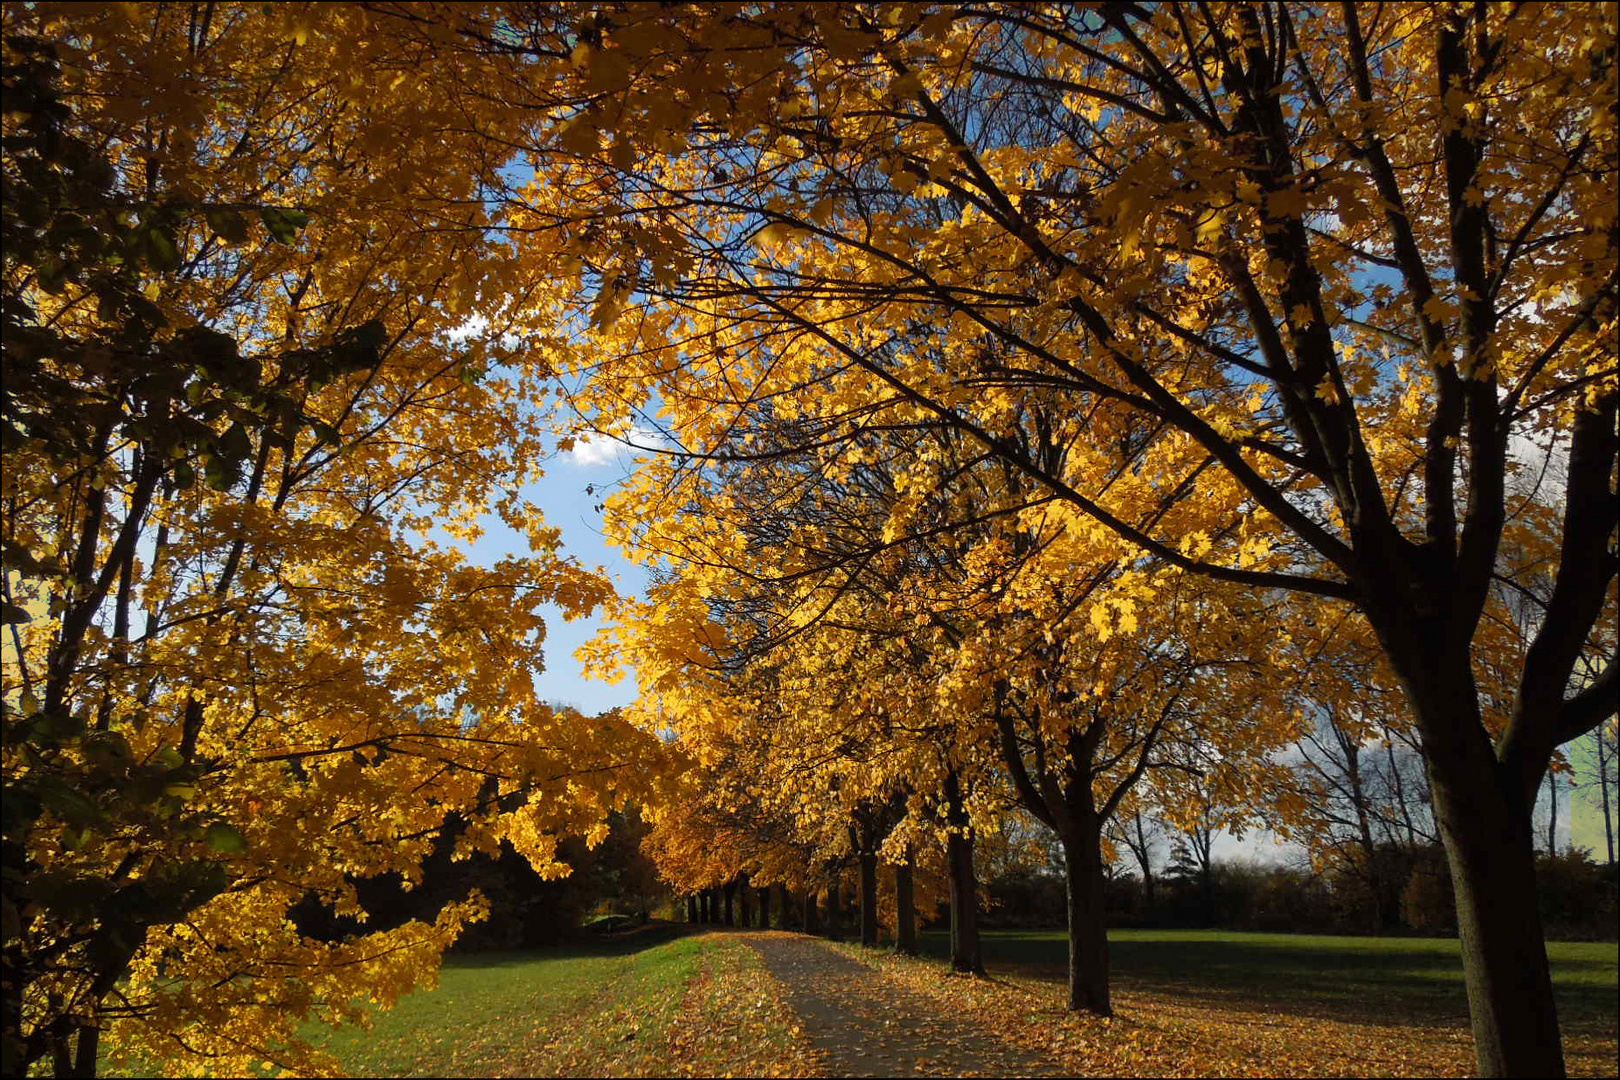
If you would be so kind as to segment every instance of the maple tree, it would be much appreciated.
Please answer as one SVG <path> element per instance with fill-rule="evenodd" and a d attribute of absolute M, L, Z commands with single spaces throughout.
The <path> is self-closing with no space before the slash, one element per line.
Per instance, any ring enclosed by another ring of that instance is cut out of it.
<path fill-rule="evenodd" d="M 535 253 L 578 263 L 580 315 L 596 332 L 572 357 L 595 377 L 579 406 L 617 416 L 652 400 L 679 447 L 700 455 L 738 451 L 739 417 L 762 406 L 819 420 L 830 458 L 865 424 L 926 420 L 952 428 L 1145 556 L 1260 593 L 1295 592 L 1345 604 L 1367 622 L 1421 732 L 1438 822 L 1452 866 L 1480 1072 L 1550 1075 L 1563 1065 L 1534 893 L 1530 808 L 1555 746 L 1590 730 L 1613 708 L 1614 665 L 1583 687 L 1570 683 L 1577 657 L 1608 649 L 1614 606 L 1616 24 L 1608 7 L 1573 7 L 1254 4 L 1080 7 L 1032 4 L 958 11 L 921 5 L 782 5 L 735 11 L 571 10 L 527 31 L 531 55 L 569 56 L 535 104 L 532 144 L 547 176 L 513 208 Z M 1122 431 L 1129 417 L 1159 429 L 1155 452 L 1121 484 L 1080 457 L 1055 470 L 1008 437 L 1019 400 L 1036 393 L 1068 402 L 1067 415 Z M 1515 573 L 1503 536 L 1519 526 L 1552 584 L 1521 660 L 1490 653 L 1494 579 Z M 1566 481 L 1545 515 L 1509 498 L 1507 480 L 1538 441 L 1567 457 Z M 1155 523 L 1159 494 L 1196 476 L 1202 522 Z M 1480 683 L 1492 664 L 1506 677 L 1508 709 L 1487 709 Z M 955 477 L 917 469 L 908 486 L 919 499 Z"/>
<path fill-rule="evenodd" d="M 277 474 L 298 481 L 276 512 L 310 536 L 282 560 L 312 553 L 300 600 L 262 615 L 270 632 L 394 656 L 376 680 L 417 678 L 416 705 L 432 712 L 440 672 L 499 718 L 525 698 L 513 663 L 472 663 L 473 642 L 407 650 L 312 585 L 375 598 L 419 570 L 414 589 L 462 573 L 442 551 L 412 563 L 387 552 L 401 529 L 468 519 L 488 479 L 512 482 L 540 455 L 521 401 L 559 374 L 583 423 L 621 435 L 653 423 L 669 444 L 609 501 L 617 533 L 688 564 L 662 597 L 626 612 L 654 670 L 650 693 L 701 740 L 746 723 L 747 711 L 710 681 L 721 653 L 783 637 L 800 672 L 855 696 L 817 701 L 807 678 L 791 713 L 790 760 L 853 743 L 809 829 L 835 843 L 851 822 L 829 811 L 886 799 L 893 776 L 913 777 L 911 829 L 941 809 L 956 855 L 994 817 L 996 745 L 922 713 L 954 651 L 933 621 L 983 523 L 1048 503 L 1064 543 L 1114 547 L 1143 607 L 1169 603 L 1188 574 L 1227 589 L 1231 634 L 1293 636 L 1347 611 L 1376 646 L 1419 736 L 1453 880 L 1480 1072 L 1558 1075 L 1563 1061 L 1535 898 L 1532 809 L 1555 749 L 1612 716 L 1615 589 L 1616 15 L 1608 6 L 1301 4 L 943 6 L 781 3 L 740 8 L 562 4 L 376 5 L 363 8 L 96 8 L 67 35 L 50 6 L 6 8 L 6 29 L 33 20 L 73 43 L 72 76 L 144 88 L 84 100 L 121 176 L 150 176 L 127 222 L 171 326 L 213 325 L 297 389 L 300 363 L 375 320 L 386 330 L 373 371 L 323 381 L 289 450 L 219 410 L 191 445 L 225 490 L 184 488 L 165 548 L 184 572 L 129 581 L 196 599 L 195 618 L 144 644 L 143 664 L 233 660 L 243 607 L 210 619 L 214 581 L 245 597 L 275 576 L 189 523 L 251 528 Z M 840 533 L 847 502 L 789 521 L 755 561 L 735 523 L 806 478 L 859 483 L 886 456 L 889 487 Z M 187 675 L 156 681 L 212 724 L 266 671 L 294 713 L 302 684 L 265 658 L 200 691 Z M 717 490 L 718 463 L 783 461 L 781 436 L 797 462 L 743 493 Z M 241 263 L 205 255 L 254 216 L 279 240 Z M 42 269 L 67 327 L 91 321 L 67 261 Z M 902 548 L 951 567 L 910 604 Z M 567 725 L 558 758 L 598 761 L 590 731 Z M 267 466 L 253 500 L 232 493 L 230 464 Z M 512 604 L 458 612 L 511 629 Z M 475 302 L 491 329 L 455 345 Z M 509 386 L 479 375 L 520 350 Z M 1530 496 L 1512 478 L 1559 459 Z M 353 528 L 360 507 L 378 514 L 366 548 Z M 578 580 L 552 589 L 587 604 L 596 587 Z M 410 772 L 397 744 L 371 768 Z M 1285 736 L 1287 710 L 1269 716 L 1262 743 Z M 1080 638 L 1061 643 L 1080 669 L 1093 661 Z M 1284 626 L 1247 615 L 1282 608 Z"/>
<path fill-rule="evenodd" d="M 177 1070 L 244 1072 L 262 1062 L 302 1072 L 330 1067 L 294 1034 L 301 1019 L 359 1022 L 364 1000 L 386 1004 L 433 980 L 439 954 L 484 907 L 476 893 L 448 904 L 433 918 L 327 945 L 300 936 L 287 913 L 306 896 L 361 919 L 353 880 L 394 871 L 415 882 L 437 835 L 455 817 L 464 853 L 510 843 L 544 873 L 566 872 L 553 856 L 559 834 L 602 835 L 608 813 L 632 792 L 655 740 L 617 720 L 552 711 L 536 695 L 545 602 L 582 613 L 611 595 L 610 585 L 558 551 L 558 537 L 515 492 L 544 458 L 533 385 L 497 340 L 463 332 L 473 295 L 502 264 L 482 243 L 477 139 L 455 138 L 431 97 L 409 92 L 410 61 L 356 9 L 7 5 L 5 9 L 4 404 L 5 723 L 5 1072 L 21 1074 L 45 1057 L 60 1075 L 93 1075 L 103 1047 Z M 490 512 L 528 539 L 531 553 L 478 567 L 457 551 Z"/>

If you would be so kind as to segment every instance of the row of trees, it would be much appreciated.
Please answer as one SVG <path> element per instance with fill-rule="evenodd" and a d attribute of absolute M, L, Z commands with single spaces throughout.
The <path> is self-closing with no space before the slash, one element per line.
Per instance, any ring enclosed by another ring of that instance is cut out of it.
<path fill-rule="evenodd" d="M 1203 864 L 1190 846 L 1176 846 L 1145 877 L 1125 859 L 1115 860 L 1103 890 L 1109 926 L 1139 928 L 1215 928 L 1267 932 L 1362 934 L 1372 931 L 1455 937 L 1457 930 L 1444 852 L 1437 845 L 1410 851 L 1394 847 L 1379 851 L 1380 873 L 1392 895 L 1370 893 L 1364 868 L 1352 865 L 1317 868 L 1307 860 L 1257 862 L 1216 857 Z M 848 936 L 865 903 L 857 873 L 848 870 L 821 888 L 794 891 L 783 885 L 752 886 L 746 875 L 669 901 L 669 915 L 689 922 L 819 932 L 836 939 Z M 1537 856 L 1539 907 L 1550 936 L 1559 940 L 1614 940 L 1620 892 L 1613 864 L 1599 865 L 1579 849 Z M 1066 920 L 1065 882 L 1060 868 L 1018 860 L 995 869 L 981 865 L 975 923 L 986 929 L 1048 929 Z M 908 923 L 897 909 L 893 879 L 885 875 L 877 884 L 877 944 L 914 954 L 917 929 L 949 929 L 952 917 L 944 889 L 925 866 L 914 868 L 923 885 L 912 894 L 934 898 L 916 906 L 916 918 Z"/>
<path fill-rule="evenodd" d="M 1554 1076 L 1563 1065 L 1535 893 L 1533 804 L 1560 746 L 1604 723 L 1615 697 L 1616 16 L 1610 8 L 1297 3 L 659 6 L 545 3 L 6 6 L 5 237 L 6 842 L 6 1053 L 88 1071 L 103 1027 L 140 1052 L 243 1068 L 308 1014 L 344 1017 L 359 986 L 385 999 L 419 981 L 471 908 L 350 946 L 313 946 L 283 916 L 311 887 L 348 906 L 354 874 L 414 873 L 453 812 L 468 850 L 508 841 L 544 870 L 562 833 L 600 836 L 606 812 L 632 795 L 655 811 L 672 881 L 822 883 L 842 859 L 864 876 L 937 858 L 948 894 L 971 894 L 973 853 L 1014 804 L 1055 834 L 1069 872 L 1072 1004 L 1106 1012 L 1105 831 L 1141 811 L 1185 827 L 1307 819 L 1313 801 L 1281 754 L 1324 721 L 1370 751 L 1379 731 L 1401 732 L 1421 756 L 1451 874 L 1481 1072 Z M 542 600 L 583 612 L 610 591 L 568 560 L 517 492 L 542 461 L 548 387 L 584 430 L 663 432 L 650 460 L 608 501 L 608 531 L 661 569 L 647 601 L 625 601 L 598 663 L 636 668 L 644 699 L 629 717 L 587 721 L 544 708 L 535 693 Z M 474 568 L 449 547 L 491 510 L 531 540 L 534 556 Z"/>
<path fill-rule="evenodd" d="M 604 10 L 583 26 L 529 28 L 532 55 L 568 42 L 575 70 L 546 84 L 583 108 L 549 113 L 572 154 L 529 193 L 534 248 L 582 260 L 592 334 L 569 358 L 592 376 L 578 407 L 627 426 L 627 405 L 656 413 L 674 454 L 648 463 L 610 504 L 610 528 L 670 572 L 602 652 L 630 658 L 644 682 L 647 722 L 672 726 L 704 772 L 703 794 L 672 809 L 696 852 L 770 876 L 813 873 L 836 857 L 905 863 L 926 839 L 940 840 L 953 883 L 972 839 L 1012 802 L 1055 831 L 1068 865 L 1072 1006 L 1108 1012 L 1102 835 L 1140 805 L 1185 824 L 1271 805 L 1283 825 L 1310 812 L 1278 758 L 1323 716 L 1359 748 L 1387 726 L 1409 732 L 1429 781 L 1434 830 L 1448 854 L 1481 1073 L 1558 1074 L 1563 1063 L 1536 897 L 1532 806 L 1557 749 L 1613 712 L 1616 233 L 1610 198 L 1616 167 L 1614 19 L 1594 8 L 1554 8 L 1533 22 L 1518 8 L 1377 5 L 870 7 L 856 4 L 683 14 Z M 588 175 L 603 194 L 587 211 L 576 193 Z M 620 153 L 626 130 L 657 153 Z"/>

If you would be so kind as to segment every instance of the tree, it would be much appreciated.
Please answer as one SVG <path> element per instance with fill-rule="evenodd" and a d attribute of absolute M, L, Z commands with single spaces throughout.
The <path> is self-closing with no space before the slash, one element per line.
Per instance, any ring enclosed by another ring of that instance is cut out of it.
<path fill-rule="evenodd" d="M 1105 835 L 1117 847 L 1123 845 L 1136 863 L 1142 880 L 1144 909 L 1151 912 L 1155 902 L 1155 853 L 1160 835 L 1158 822 L 1139 807 L 1127 816 L 1116 814 Z"/>
<path fill-rule="evenodd" d="M 1591 781 L 1583 784 L 1583 789 L 1592 783 L 1596 788 L 1596 797 L 1601 807 L 1604 823 L 1607 863 L 1612 866 L 1615 861 L 1615 840 L 1612 819 L 1612 810 L 1620 769 L 1620 749 L 1616 721 L 1611 719 L 1598 727 L 1589 738 L 1592 745 L 1591 755 L 1596 767 L 1596 774 Z"/>
<path fill-rule="evenodd" d="M 438 956 L 485 905 L 465 889 L 428 918 L 322 945 L 303 938 L 287 916 L 310 893 L 342 915 L 358 913 L 355 881 L 393 872 L 412 882 L 449 821 L 462 823 L 458 854 L 512 845 L 543 873 L 567 872 L 554 856 L 558 835 L 600 836 L 652 741 L 610 716 L 586 724 L 545 707 L 536 694 L 545 601 L 583 613 L 612 590 L 557 551 L 557 536 L 511 493 L 543 457 L 519 373 L 497 342 L 455 337 L 496 263 L 479 257 L 478 139 L 451 140 L 439 164 L 418 138 L 443 127 L 425 96 L 375 91 L 410 61 L 354 11 L 151 5 L 70 10 L 16 5 L 4 9 L 4 559 L 4 1072 L 21 1075 L 48 1058 L 59 1075 L 94 1075 L 103 1040 L 152 1064 L 243 1072 L 265 1061 L 299 1072 L 323 1066 L 295 1031 L 300 1019 L 359 1022 L 358 994 L 385 1005 L 434 979 Z M 479 568 L 427 532 L 465 540 L 489 510 L 531 538 L 532 554 Z"/>
<path fill-rule="evenodd" d="M 1124 5 L 947 10 L 830 5 L 687 13 L 597 11 L 526 28 L 525 56 L 573 54 L 575 73 L 554 78 L 585 110 L 534 109 L 534 142 L 556 180 L 595 177 L 600 205 L 581 206 L 578 184 L 524 193 L 534 256 L 581 266 L 582 314 L 598 333 L 574 355 L 598 376 L 579 406 L 616 413 L 655 392 L 680 447 L 720 453 L 738 413 L 790 394 L 796 411 L 824 418 L 926 417 L 955 429 L 1136 550 L 1219 581 L 1335 599 L 1365 619 L 1397 678 L 1419 729 L 1456 898 L 1480 1072 L 1557 1075 L 1563 1061 L 1534 892 L 1531 808 L 1554 748 L 1590 730 L 1613 710 L 1615 666 L 1578 688 L 1570 676 L 1583 650 L 1611 656 L 1615 456 L 1616 116 L 1614 14 L 1595 5 L 1553 9 L 1238 4 L 1194 8 Z M 1033 389 L 1071 401 L 1071 415 L 1137 416 L 1186 450 L 1179 466 L 1157 457 L 1121 490 L 1079 464 L 1055 473 L 1007 438 L 1008 405 Z M 1525 524 L 1555 585 L 1523 660 L 1511 666 L 1509 709 L 1493 718 L 1479 691 L 1504 533 Z M 1516 439 L 1537 437 L 1567 447 L 1568 475 L 1556 514 L 1537 516 L 1505 498 Z M 1157 528 L 1139 496 L 1197 474 L 1212 527 L 1173 534 Z M 937 347 L 910 347 L 920 329 Z"/>

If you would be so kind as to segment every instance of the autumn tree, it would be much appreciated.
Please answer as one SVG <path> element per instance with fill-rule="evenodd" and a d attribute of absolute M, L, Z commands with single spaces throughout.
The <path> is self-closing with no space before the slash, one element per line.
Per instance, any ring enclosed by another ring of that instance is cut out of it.
<path fill-rule="evenodd" d="M 536 695 L 545 601 L 583 613 L 612 590 L 558 551 L 557 537 L 515 493 L 544 457 L 528 383 L 497 342 L 463 332 L 473 295 L 502 263 L 483 247 L 479 140 L 451 136 L 452 123 L 407 84 L 414 55 L 357 9 L 39 4 L 4 8 L 4 585 L 4 1072 L 21 1075 L 46 1058 L 60 1075 L 93 1075 L 103 1046 L 178 1069 L 326 1068 L 295 1033 L 300 1020 L 361 1021 L 360 999 L 385 1004 L 433 980 L 439 954 L 484 907 L 478 895 L 458 896 L 430 918 L 324 945 L 300 936 L 288 913 L 311 893 L 342 915 L 359 914 L 354 880 L 392 872 L 412 881 L 451 816 L 463 824 L 459 852 L 511 844 L 544 873 L 565 872 L 553 856 L 560 833 L 599 836 L 652 741 L 611 717 L 588 723 L 555 714 Z M 531 541 L 531 553 L 478 567 L 457 551 L 492 510 Z"/>
<path fill-rule="evenodd" d="M 1455 891 L 1480 1072 L 1557 1075 L 1563 1062 L 1535 896 L 1530 813 L 1553 750 L 1613 712 L 1615 667 L 1579 687 L 1570 678 L 1582 650 L 1605 651 L 1614 602 L 1616 17 L 1608 6 L 1241 5 L 1018 5 L 957 12 L 920 5 L 776 5 L 739 10 L 551 9 L 509 42 L 524 63 L 568 56 L 510 105 L 531 108 L 528 143 L 546 175 L 511 206 L 533 257 L 579 267 L 577 300 L 596 335 L 564 361 L 597 374 L 580 407 L 618 413 L 655 395 L 684 448 L 716 453 L 742 411 L 789 398 L 801 413 L 835 419 L 886 401 L 897 418 L 926 416 L 951 426 L 1135 549 L 1217 581 L 1333 599 L 1367 620 L 1418 724 Z M 1073 412 L 1137 415 L 1186 445 L 1185 464 L 1139 481 L 1173 488 L 1196 470 L 1210 528 L 1172 533 L 1154 526 L 1135 486 L 1118 494 L 1081 461 L 1054 472 L 1007 437 L 1008 408 L 1033 389 L 1070 400 Z M 1522 660 L 1511 671 L 1512 700 L 1500 727 L 1486 722 L 1478 665 L 1491 662 L 1482 633 L 1506 529 L 1521 516 L 1505 484 L 1526 437 L 1559 444 L 1569 463 L 1558 511 L 1533 538 L 1554 586 Z"/>

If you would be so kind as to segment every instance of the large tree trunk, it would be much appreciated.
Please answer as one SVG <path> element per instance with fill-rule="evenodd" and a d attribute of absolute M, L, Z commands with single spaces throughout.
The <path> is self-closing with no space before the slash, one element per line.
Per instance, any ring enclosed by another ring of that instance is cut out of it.
<path fill-rule="evenodd" d="M 840 892 L 840 881 L 836 878 L 828 885 L 826 910 L 827 936 L 832 940 L 837 941 L 842 940 L 841 926 L 842 920 L 842 914 Z"/>
<path fill-rule="evenodd" d="M 861 897 L 860 924 L 861 942 L 863 946 L 874 947 L 878 944 L 878 902 L 877 857 L 875 853 L 867 852 L 859 855 Z"/>
<path fill-rule="evenodd" d="M 1566 1074 L 1536 888 L 1532 813 L 1527 799 L 1511 790 L 1512 782 L 1498 775 L 1493 755 L 1481 762 L 1441 761 L 1442 753 L 1429 753 L 1435 813 L 1449 861 L 1479 1075 L 1490 1077 L 1561 1077 Z M 1482 769 L 1487 773 L 1458 784 L 1461 775 Z"/>
<path fill-rule="evenodd" d="M 752 915 L 750 897 L 750 889 L 745 874 L 738 879 L 738 899 L 740 907 L 740 925 L 745 928 L 752 926 Z"/>
<path fill-rule="evenodd" d="M 723 924 L 728 927 L 734 926 L 733 909 L 733 900 L 736 887 L 735 881 L 725 883 L 721 890 L 723 901 Z"/>
<path fill-rule="evenodd" d="M 960 833 L 953 831 L 947 837 L 947 856 L 949 875 L 950 928 L 951 960 L 953 970 L 964 973 L 984 974 L 977 923 L 977 885 L 974 864 L 974 841 L 971 831 Z"/>
<path fill-rule="evenodd" d="M 1369 616 L 1395 666 L 1420 728 L 1434 815 L 1450 868 L 1478 1075 L 1486 1077 L 1563 1077 L 1565 1066 L 1536 891 L 1534 805 L 1547 759 L 1541 750 L 1519 746 L 1500 751 L 1484 726 L 1469 648 L 1470 635 L 1441 620 L 1402 619 L 1398 613 L 1381 618 Z"/>
<path fill-rule="evenodd" d="M 1105 904 L 1105 869 L 1100 840 L 1100 822 L 1082 822 L 1072 835 L 1063 839 L 1066 876 L 1069 958 L 1068 968 L 1069 1009 L 1104 1016 L 1112 1016 Z"/>
<path fill-rule="evenodd" d="M 759 888 L 759 928 L 764 929 L 770 929 L 771 907 L 771 899 L 770 886 Z"/>
<path fill-rule="evenodd" d="M 696 923 L 700 921 L 698 908 L 698 903 L 696 895 L 689 893 L 686 899 L 687 915 L 688 922 Z"/>
<path fill-rule="evenodd" d="M 896 899 L 896 951 L 904 955 L 917 955 L 917 931 L 913 876 L 914 853 L 908 848 L 906 860 L 894 868 Z"/>
<path fill-rule="evenodd" d="M 815 934 L 820 930 L 818 926 L 816 892 L 814 888 L 807 885 L 804 892 L 803 905 L 802 931 L 807 934 Z"/>

